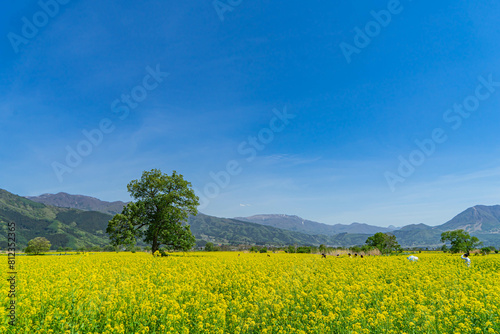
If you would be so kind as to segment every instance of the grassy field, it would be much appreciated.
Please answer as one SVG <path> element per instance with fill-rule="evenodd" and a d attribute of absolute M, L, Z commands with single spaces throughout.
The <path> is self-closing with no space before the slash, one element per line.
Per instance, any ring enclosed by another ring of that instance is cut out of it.
<path fill-rule="evenodd" d="M 17 257 L 16 313 L 17 323 L 16 327 L 9 326 L 5 308 L 8 304 L 7 257 L 1 256 L 2 279 L 0 285 L 2 301 L 0 333 L 500 333 L 500 255 L 472 256 L 472 265 L 469 269 L 457 255 L 443 254 L 416 254 L 421 260 L 411 264 L 404 256 L 352 258 L 331 256 L 323 260 L 319 255 L 223 253 L 210 253 L 188 253 L 184 255 L 156 258 L 146 253 L 101 253 L 67 256 Z"/>

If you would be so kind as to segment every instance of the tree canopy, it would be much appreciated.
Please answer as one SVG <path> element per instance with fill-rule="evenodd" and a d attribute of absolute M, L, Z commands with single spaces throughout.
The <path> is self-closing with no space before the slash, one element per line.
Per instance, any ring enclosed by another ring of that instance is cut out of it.
<path fill-rule="evenodd" d="M 441 235 L 441 242 L 445 242 L 449 241 L 451 244 L 450 251 L 453 253 L 463 252 L 468 253 L 482 244 L 477 237 L 473 236 L 461 229 L 459 230 L 443 232 Z"/>
<path fill-rule="evenodd" d="M 195 239 L 190 230 L 190 226 L 185 224 L 190 214 L 196 215 L 199 200 L 191 186 L 190 182 L 184 180 L 183 176 L 173 171 L 172 175 L 164 174 L 158 169 L 143 172 L 141 179 L 131 181 L 127 186 L 128 192 L 135 201 L 126 205 L 121 213 L 114 216 L 108 223 L 107 231 L 113 245 L 134 245 L 139 238 L 150 245 L 153 254 L 163 245 L 169 250 L 180 250 L 187 251 L 195 245 Z"/>
<path fill-rule="evenodd" d="M 31 254 L 38 255 L 44 252 L 46 252 L 50 250 L 51 245 L 50 241 L 43 237 L 38 237 L 29 241 L 27 246 L 25 250 L 25 253 Z"/>
<path fill-rule="evenodd" d="M 376 248 L 383 254 L 391 253 L 393 251 L 400 251 L 401 247 L 398 243 L 395 235 L 379 232 L 374 235 L 370 237 L 366 240 L 366 244 Z"/>

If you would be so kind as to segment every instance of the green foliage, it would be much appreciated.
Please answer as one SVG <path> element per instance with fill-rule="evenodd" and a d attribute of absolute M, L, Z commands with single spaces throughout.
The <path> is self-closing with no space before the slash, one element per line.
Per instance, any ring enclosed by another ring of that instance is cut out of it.
<path fill-rule="evenodd" d="M 445 252 L 445 253 L 449 251 L 449 249 L 446 245 L 445 243 L 440 249 L 441 249 L 441 251 Z"/>
<path fill-rule="evenodd" d="M 28 245 L 25 250 L 25 253 L 37 255 L 41 254 L 41 253 L 49 251 L 49 250 L 51 246 L 50 241 L 43 237 L 38 237 L 33 239 L 28 242 Z"/>
<path fill-rule="evenodd" d="M 259 252 L 262 253 L 267 253 L 267 248 L 263 247 L 264 248 L 261 248 Z"/>
<path fill-rule="evenodd" d="M 463 252 L 468 253 L 472 250 L 478 248 L 476 247 L 482 244 L 477 237 L 473 236 L 461 229 L 459 230 L 443 232 L 441 235 L 441 242 L 445 242 L 449 241 L 451 244 L 450 251 L 453 253 Z"/>
<path fill-rule="evenodd" d="M 327 252 L 327 248 L 326 245 L 322 244 L 319 246 L 319 252 L 321 253 L 325 253 Z"/>
<path fill-rule="evenodd" d="M 198 198 L 191 187 L 191 183 L 184 180 L 183 176 L 173 171 L 172 175 L 162 174 L 159 169 L 143 172 L 141 179 L 132 181 L 128 184 L 127 188 L 132 198 L 137 200 L 126 205 L 121 214 L 116 214 L 108 224 L 107 232 L 113 245 L 128 245 L 135 244 L 138 238 L 151 245 L 153 253 L 163 245 L 168 250 L 180 250 L 187 251 L 195 245 L 195 238 L 191 232 L 189 225 L 182 225 L 187 221 L 189 214 L 197 215 Z"/>
<path fill-rule="evenodd" d="M 302 247 L 297 247 L 296 252 L 297 253 L 311 253 L 311 247 L 307 246 L 300 246 Z"/>
<path fill-rule="evenodd" d="M 117 251 L 117 247 L 112 245 L 108 245 L 104 246 L 102 250 L 105 252 L 113 252 Z"/>
<path fill-rule="evenodd" d="M 377 248 L 382 254 L 388 254 L 394 251 L 398 252 L 403 251 L 401 247 L 398 243 L 395 235 L 384 233 L 379 232 L 374 235 L 370 237 L 366 240 L 366 244 L 373 247 Z"/>
<path fill-rule="evenodd" d="M 292 245 L 289 245 L 286 251 L 288 253 L 296 253 L 296 247 Z"/>
<path fill-rule="evenodd" d="M 481 247 L 481 254 L 486 255 L 487 255 L 492 252 L 491 248 L 487 247 L 483 247 L 482 249 Z"/>
<path fill-rule="evenodd" d="M 259 248 L 257 246 L 253 246 L 248 250 L 251 252 L 255 253 L 259 252 Z"/>
<path fill-rule="evenodd" d="M 362 251 L 361 247 L 357 246 L 354 246 L 349 249 L 354 253 L 360 253 Z"/>
<path fill-rule="evenodd" d="M 366 253 L 371 251 L 375 248 L 373 246 L 367 245 L 366 244 L 361 247 L 361 251 Z"/>
<path fill-rule="evenodd" d="M 207 242 L 205 245 L 205 251 L 216 251 L 216 249 L 215 245 L 211 242 Z"/>

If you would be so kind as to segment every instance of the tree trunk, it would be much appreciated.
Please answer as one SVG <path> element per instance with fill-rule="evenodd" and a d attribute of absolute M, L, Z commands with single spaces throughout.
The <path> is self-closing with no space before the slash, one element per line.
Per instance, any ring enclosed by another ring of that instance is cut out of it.
<path fill-rule="evenodd" d="M 154 256 L 154 253 L 158 250 L 159 246 L 158 242 L 157 237 L 155 237 L 153 238 L 152 247 L 152 253 Z"/>

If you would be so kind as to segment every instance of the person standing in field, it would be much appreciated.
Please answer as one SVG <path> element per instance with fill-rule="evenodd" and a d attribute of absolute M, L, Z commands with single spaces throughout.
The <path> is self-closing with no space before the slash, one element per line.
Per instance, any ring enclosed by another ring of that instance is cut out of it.
<path fill-rule="evenodd" d="M 461 256 L 461 257 L 467 265 L 469 268 L 471 264 L 471 260 L 469 256 L 469 253 L 466 253 Z"/>
<path fill-rule="evenodd" d="M 412 262 L 418 261 L 418 257 L 417 257 L 413 255 L 409 255 L 411 256 L 407 257 L 408 260 Z"/>

